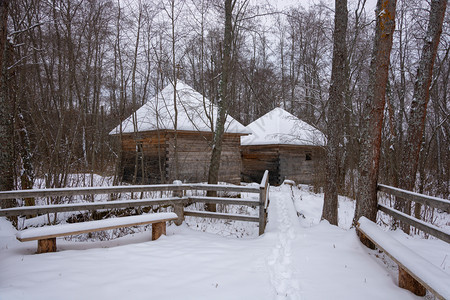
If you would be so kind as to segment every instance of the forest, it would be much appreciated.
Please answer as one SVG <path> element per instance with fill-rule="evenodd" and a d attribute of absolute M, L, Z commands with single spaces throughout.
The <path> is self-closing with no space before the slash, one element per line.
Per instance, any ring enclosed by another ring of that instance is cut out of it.
<path fill-rule="evenodd" d="M 328 139 L 328 160 L 334 158 L 335 188 L 339 194 L 357 198 L 365 181 L 361 179 L 361 159 L 364 155 L 366 138 L 370 135 L 367 121 L 371 112 L 367 107 L 376 95 L 371 67 L 378 22 L 364 0 L 349 0 L 342 9 L 327 1 L 316 1 L 313 5 L 298 4 L 279 8 L 266 1 L 234 0 L 232 4 L 229 24 L 225 19 L 227 9 L 222 0 L 17 0 L 1 2 L 1 29 L 5 42 L 0 49 L 2 73 L 0 96 L 2 190 L 32 188 L 35 178 L 42 178 L 46 188 L 66 186 L 69 173 L 107 174 L 117 176 L 116 183 L 120 181 L 117 169 L 121 148 L 117 138 L 109 136 L 109 132 L 149 99 L 169 84 L 182 80 L 215 103 L 219 103 L 223 92 L 223 75 L 226 70 L 228 100 L 226 113 L 246 125 L 276 107 L 281 107 L 325 133 Z M 450 175 L 450 124 L 449 120 L 450 70 L 450 15 L 446 9 L 446 2 L 415 0 L 383 1 L 393 3 L 391 48 L 386 69 L 386 85 L 381 85 L 384 101 L 377 111 L 381 116 L 378 182 L 401 187 L 408 169 L 404 162 L 417 161 L 411 190 L 448 199 Z M 422 82 L 425 73 L 429 75 L 428 102 L 416 104 L 418 83 Z M 429 73 L 422 72 L 425 45 L 437 42 Z M 442 15 L 440 38 L 429 40 L 434 13 Z M 423 129 L 411 137 L 417 107 L 424 108 Z M 336 50 L 344 46 L 340 69 L 333 73 Z M 418 158 L 404 153 L 413 149 L 412 140 L 418 141 Z M 230 40 L 223 38 L 227 25 L 231 26 Z M 339 10 L 346 21 L 340 25 L 336 22 Z M 442 5 L 440 11 L 431 7 L 438 2 Z M 345 28 L 343 36 L 337 40 L 340 29 Z M 333 93 L 338 94 L 339 102 L 333 100 Z M 341 87 L 338 92 L 332 89 L 337 84 Z"/>

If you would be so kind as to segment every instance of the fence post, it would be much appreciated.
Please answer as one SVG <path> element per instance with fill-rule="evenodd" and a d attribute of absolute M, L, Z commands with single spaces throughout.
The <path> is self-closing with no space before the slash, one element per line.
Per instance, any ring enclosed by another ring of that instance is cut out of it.
<path fill-rule="evenodd" d="M 264 233 L 265 225 L 265 208 L 264 210 L 265 198 L 266 192 L 265 187 L 260 187 L 259 204 L 259 235 L 261 235 Z"/>
<path fill-rule="evenodd" d="M 178 217 L 179 218 L 173 222 L 178 226 L 179 226 L 183 223 L 184 219 L 184 205 L 182 200 L 181 199 L 183 196 L 183 191 L 181 190 L 174 190 L 173 193 L 173 197 L 179 197 L 180 199 L 180 201 L 176 202 L 174 205 L 174 211 L 177 215 Z M 179 180 L 176 180 L 172 182 L 175 185 L 180 185 L 183 183 Z"/>
<path fill-rule="evenodd" d="M 266 215 L 265 206 L 267 194 L 268 178 L 268 171 L 266 170 L 263 176 L 260 186 L 259 207 L 259 235 L 260 235 L 264 234 L 266 222 Z"/>

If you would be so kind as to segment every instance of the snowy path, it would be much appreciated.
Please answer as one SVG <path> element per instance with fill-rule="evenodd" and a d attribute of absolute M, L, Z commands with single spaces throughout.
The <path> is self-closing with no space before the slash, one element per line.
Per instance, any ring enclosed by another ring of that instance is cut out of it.
<path fill-rule="evenodd" d="M 288 196 L 290 192 L 290 188 L 287 184 L 281 187 L 281 192 L 273 195 L 269 212 L 269 222 L 268 231 L 273 230 L 276 232 L 276 243 L 268 260 L 270 279 L 273 286 L 276 292 L 276 299 L 299 299 L 299 285 L 294 273 L 293 266 L 292 243 L 298 238 L 297 229 L 299 225 L 294 206 L 292 200 Z"/>

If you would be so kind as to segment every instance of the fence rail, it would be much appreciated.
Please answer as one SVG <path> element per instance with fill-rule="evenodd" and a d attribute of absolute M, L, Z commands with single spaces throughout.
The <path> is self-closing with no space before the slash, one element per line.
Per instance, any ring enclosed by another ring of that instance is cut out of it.
<path fill-rule="evenodd" d="M 420 194 L 405 190 L 385 185 L 381 184 L 378 184 L 378 190 L 406 200 L 412 201 L 440 209 L 450 214 L 450 201 L 436 197 L 425 195 Z"/>
<path fill-rule="evenodd" d="M 87 202 L 82 202 L 63 204 L 56 204 L 32 206 L 25 206 L 0 209 L 0 217 L 4 216 L 8 217 L 76 211 L 87 211 L 151 206 L 156 205 L 166 205 L 173 206 L 175 211 L 179 218 L 177 225 L 181 224 L 185 216 L 213 218 L 254 222 L 258 222 L 260 235 L 264 233 L 265 225 L 267 220 L 268 190 L 269 186 L 268 181 L 268 171 L 266 171 L 259 186 L 218 185 L 204 184 L 176 184 L 144 185 L 100 187 L 62 188 L 4 191 L 0 192 L 0 206 L 2 201 L 8 199 L 67 196 L 87 195 L 110 194 L 132 193 L 153 192 L 172 192 L 173 197 L 150 199 L 140 199 L 105 201 Z M 228 205 L 236 205 L 259 206 L 259 216 L 255 217 L 235 214 L 217 213 L 185 210 L 185 206 L 194 203 L 212 203 Z M 187 191 L 199 191 L 197 190 L 224 192 L 251 193 L 259 194 L 259 200 L 235 198 L 197 196 L 182 196 Z"/>
<path fill-rule="evenodd" d="M 1 191 L 0 194 L 0 200 L 22 198 L 45 197 L 67 196 L 84 195 L 104 194 L 125 193 L 133 193 L 159 191 L 175 191 L 198 190 L 213 191 L 236 192 L 259 193 L 260 188 L 251 186 L 216 185 L 208 184 L 161 184 L 159 185 L 141 185 L 121 186 L 99 187 L 64 188 L 35 189 L 25 190 Z"/>
<path fill-rule="evenodd" d="M 450 201 L 435 197 L 420 194 L 385 185 L 379 184 L 378 187 L 378 191 L 386 193 L 398 197 L 395 199 L 406 201 L 412 201 L 439 209 L 450 214 Z M 449 243 L 450 243 L 450 234 L 438 227 L 413 217 L 393 208 L 384 205 L 379 203 L 377 209 L 383 212 L 402 222 L 414 227 L 426 233 Z"/>

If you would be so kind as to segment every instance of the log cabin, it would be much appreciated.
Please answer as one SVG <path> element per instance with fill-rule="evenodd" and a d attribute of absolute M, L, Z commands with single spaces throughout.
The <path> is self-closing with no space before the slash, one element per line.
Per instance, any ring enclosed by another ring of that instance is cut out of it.
<path fill-rule="evenodd" d="M 110 135 L 117 136 L 120 140 L 122 149 L 120 169 L 123 181 L 135 183 L 147 184 L 171 182 L 177 180 L 188 182 L 203 182 L 207 180 L 211 156 L 214 123 L 217 117 L 217 107 L 202 95 L 186 84 L 178 80 L 175 88 L 171 83 L 110 132 Z M 240 184 L 241 171 L 240 137 L 250 133 L 248 129 L 230 116 L 227 116 L 224 135 L 219 173 L 219 181 Z"/>
<path fill-rule="evenodd" d="M 251 135 L 241 137 L 242 175 L 242 180 L 248 182 L 259 181 L 265 170 L 269 170 L 269 182 L 273 185 L 280 185 L 284 180 L 289 179 L 301 184 L 320 184 L 323 179 L 323 169 L 325 162 L 325 153 L 324 148 L 325 142 L 325 138 L 322 132 L 294 116 L 281 108 L 276 108 L 248 125 L 247 128 L 252 132 Z"/>

